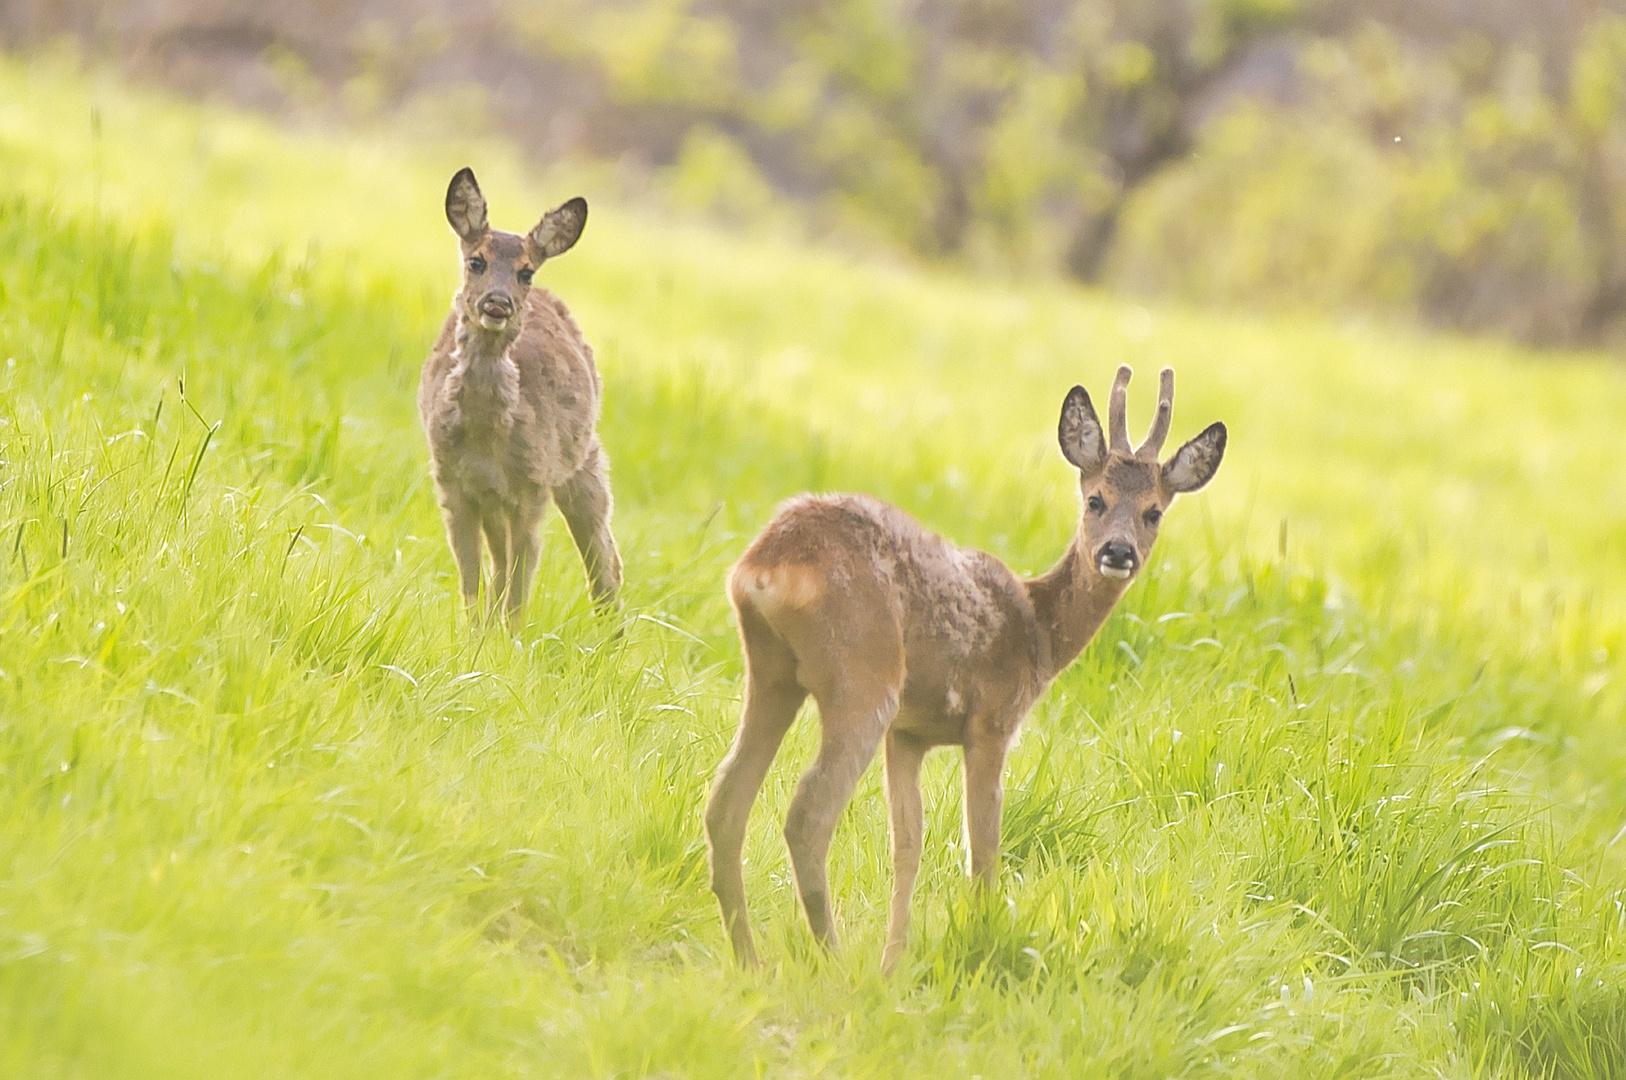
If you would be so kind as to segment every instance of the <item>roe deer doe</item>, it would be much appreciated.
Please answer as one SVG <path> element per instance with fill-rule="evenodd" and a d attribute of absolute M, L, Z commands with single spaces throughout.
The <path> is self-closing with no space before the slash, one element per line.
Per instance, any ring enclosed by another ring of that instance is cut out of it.
<path fill-rule="evenodd" d="M 504 610 L 510 627 L 520 624 L 539 556 L 539 526 L 550 498 L 556 501 L 585 565 L 593 598 L 602 603 L 612 601 L 622 581 L 622 564 L 610 527 L 612 507 L 607 456 L 594 430 L 600 413 L 601 385 L 591 350 L 565 305 L 544 288 L 532 287 L 532 275 L 543 262 L 573 247 L 588 216 L 586 200 L 576 198 L 547 213 L 525 236 L 489 228 L 486 203 L 470 168 L 454 175 L 445 200 L 446 217 L 461 242 L 464 280 L 421 375 L 417 404 L 430 448 L 433 475 L 458 571 L 463 602 L 474 615 L 481 581 L 481 533 L 493 559 L 489 612 Z"/>
<path fill-rule="evenodd" d="M 1173 371 L 1163 370 L 1158 408 L 1146 442 L 1133 451 L 1125 431 L 1125 398 L 1131 370 L 1120 367 L 1110 396 L 1110 448 L 1086 390 L 1073 386 L 1062 407 L 1058 432 L 1063 455 L 1078 470 L 1083 505 L 1076 537 L 1058 564 L 1039 578 L 1023 580 L 990 554 L 953 546 L 892 505 L 861 495 L 804 495 L 789 500 L 731 570 L 726 586 L 738 619 L 745 661 L 744 712 L 735 740 L 718 771 L 705 811 L 711 880 L 738 961 L 757 962 L 740 868 L 748 815 L 767 770 L 806 696 L 815 698 L 821 723 L 821 749 L 797 787 L 783 828 L 800 897 L 815 938 L 832 951 L 838 944 L 827 883 L 827 854 L 838 817 L 882 741 L 895 875 L 883 969 L 895 967 L 906 945 L 910 898 L 920 863 L 923 823 L 919 775 L 926 750 L 944 744 L 964 747 L 964 831 L 972 878 L 983 888 L 995 881 L 1001 821 L 1003 765 L 1021 723 L 1045 687 L 1089 642 L 1149 555 L 1164 511 L 1176 495 L 1203 488 L 1219 467 L 1226 444 L 1226 427 L 1216 422 L 1159 464 L 1172 413 Z"/>

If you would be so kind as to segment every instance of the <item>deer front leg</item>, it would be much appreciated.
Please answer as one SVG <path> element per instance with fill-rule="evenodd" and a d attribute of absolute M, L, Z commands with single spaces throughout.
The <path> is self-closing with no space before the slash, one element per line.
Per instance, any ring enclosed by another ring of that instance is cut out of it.
<path fill-rule="evenodd" d="M 481 555 L 480 542 L 481 522 L 477 511 L 465 500 L 458 496 L 442 492 L 442 508 L 449 541 L 458 571 L 460 591 L 466 611 L 474 618 L 478 615 L 477 606 L 481 575 Z"/>
<path fill-rule="evenodd" d="M 881 696 L 849 692 L 818 699 L 822 732 L 821 747 L 813 766 L 802 776 L 788 813 L 784 829 L 799 893 L 815 939 L 832 953 L 839 947 L 829 895 L 827 857 L 835 825 L 898 709 L 897 690 L 888 688 Z"/>
<path fill-rule="evenodd" d="M 923 840 L 923 809 L 920 787 L 920 773 L 927 748 L 925 744 L 894 730 L 887 733 L 885 744 L 885 764 L 894 876 L 888 936 L 882 960 L 882 972 L 889 974 L 896 968 L 906 950 L 912 892 L 919 870 Z"/>
<path fill-rule="evenodd" d="M 601 604 L 612 603 L 622 583 L 622 562 L 611 528 L 613 501 L 609 484 L 607 455 L 595 437 L 583 463 L 574 473 L 552 492 L 583 561 L 594 600 Z"/>
<path fill-rule="evenodd" d="M 984 890 L 991 889 L 997 880 L 1003 797 L 1002 777 L 1007 751 L 1006 742 L 991 740 L 970 742 L 966 747 L 964 761 L 964 830 L 968 855 L 968 871 L 975 884 Z"/>

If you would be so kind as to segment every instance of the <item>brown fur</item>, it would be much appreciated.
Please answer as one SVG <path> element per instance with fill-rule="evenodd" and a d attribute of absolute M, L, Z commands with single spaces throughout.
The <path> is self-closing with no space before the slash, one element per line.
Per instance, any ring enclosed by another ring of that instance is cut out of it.
<path fill-rule="evenodd" d="M 621 560 L 609 525 L 612 509 L 607 457 L 594 431 L 600 410 L 601 384 L 590 348 L 564 304 L 545 289 L 529 287 L 530 274 L 547 258 L 569 248 L 585 219 L 585 203 L 576 200 L 549 214 L 526 236 L 494 231 L 486 224 L 485 205 L 472 174 L 465 169 L 454 178 L 447 199 L 448 217 L 463 241 L 465 280 L 421 375 L 417 404 L 429 444 L 433 476 L 459 572 L 461 595 L 471 611 L 476 609 L 481 577 L 481 534 L 492 556 L 491 612 L 503 610 L 511 626 L 520 623 L 539 555 L 539 526 L 550 499 L 557 502 L 585 564 L 595 599 L 612 600 L 621 582 Z M 557 238 L 561 223 L 571 232 L 563 243 Z"/>
<path fill-rule="evenodd" d="M 825 867 L 833 826 L 878 747 L 884 746 L 895 877 L 884 966 L 895 966 L 906 944 L 909 898 L 918 870 L 924 825 L 918 777 L 925 752 L 936 745 L 964 747 L 965 829 L 972 878 L 986 887 L 996 879 L 1004 760 L 1024 718 L 1049 682 L 1092 638 L 1143 563 L 1155 539 L 1158 517 L 1174 495 L 1206 484 L 1223 454 L 1225 429 L 1215 424 L 1163 465 L 1150 456 L 1107 447 L 1087 394 L 1077 386 L 1067 397 L 1058 431 L 1065 455 L 1079 468 L 1084 506 L 1076 539 L 1057 565 L 1039 578 L 1023 581 L 990 554 L 953 546 L 895 507 L 864 495 L 799 496 L 787 502 L 736 564 L 727 581 L 745 656 L 744 714 L 734 743 L 718 772 L 705 812 L 712 881 L 737 958 L 756 962 L 739 859 L 748 815 L 772 759 L 807 695 L 818 705 L 822 733 L 819 754 L 799 784 L 784 827 L 798 889 L 815 938 L 833 950 L 837 941 Z M 1192 474 L 1173 485 L 1164 473 L 1178 461 Z M 1131 558 L 1128 578 L 1111 578 L 1103 570 Z M 1161 405 L 1153 434 L 1167 428 L 1167 408 Z M 1172 401 L 1172 375 L 1165 374 L 1163 397 Z"/>

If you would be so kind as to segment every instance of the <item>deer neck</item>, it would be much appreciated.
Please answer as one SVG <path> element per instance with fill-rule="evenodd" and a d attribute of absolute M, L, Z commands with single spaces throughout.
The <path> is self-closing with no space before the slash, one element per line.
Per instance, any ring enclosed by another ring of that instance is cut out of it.
<path fill-rule="evenodd" d="M 518 396 L 518 368 L 509 355 L 510 348 L 519 336 L 518 326 L 512 325 L 500 331 L 487 330 L 460 312 L 455 335 L 452 373 L 456 380 L 460 397 L 492 398 L 503 402 Z"/>
<path fill-rule="evenodd" d="M 1048 665 L 1042 676 L 1046 684 L 1073 662 L 1098 631 L 1129 583 L 1110 579 L 1095 571 L 1087 555 L 1080 551 L 1076 538 L 1059 562 L 1043 575 L 1024 582 L 1033 608 L 1041 643 L 1041 657 L 1048 657 Z"/>

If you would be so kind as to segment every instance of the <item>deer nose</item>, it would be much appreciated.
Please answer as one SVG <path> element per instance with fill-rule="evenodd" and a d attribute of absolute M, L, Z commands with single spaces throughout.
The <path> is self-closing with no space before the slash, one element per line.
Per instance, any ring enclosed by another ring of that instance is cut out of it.
<path fill-rule="evenodd" d="M 512 316 L 514 312 L 513 302 L 509 297 L 499 294 L 489 294 L 480 301 L 480 311 L 484 314 L 495 318 L 506 319 Z"/>
<path fill-rule="evenodd" d="M 1097 560 L 1098 568 L 1104 576 L 1119 579 L 1125 579 L 1133 575 L 1138 567 L 1139 559 L 1135 549 L 1130 545 L 1119 542 L 1108 542 L 1099 550 Z"/>

